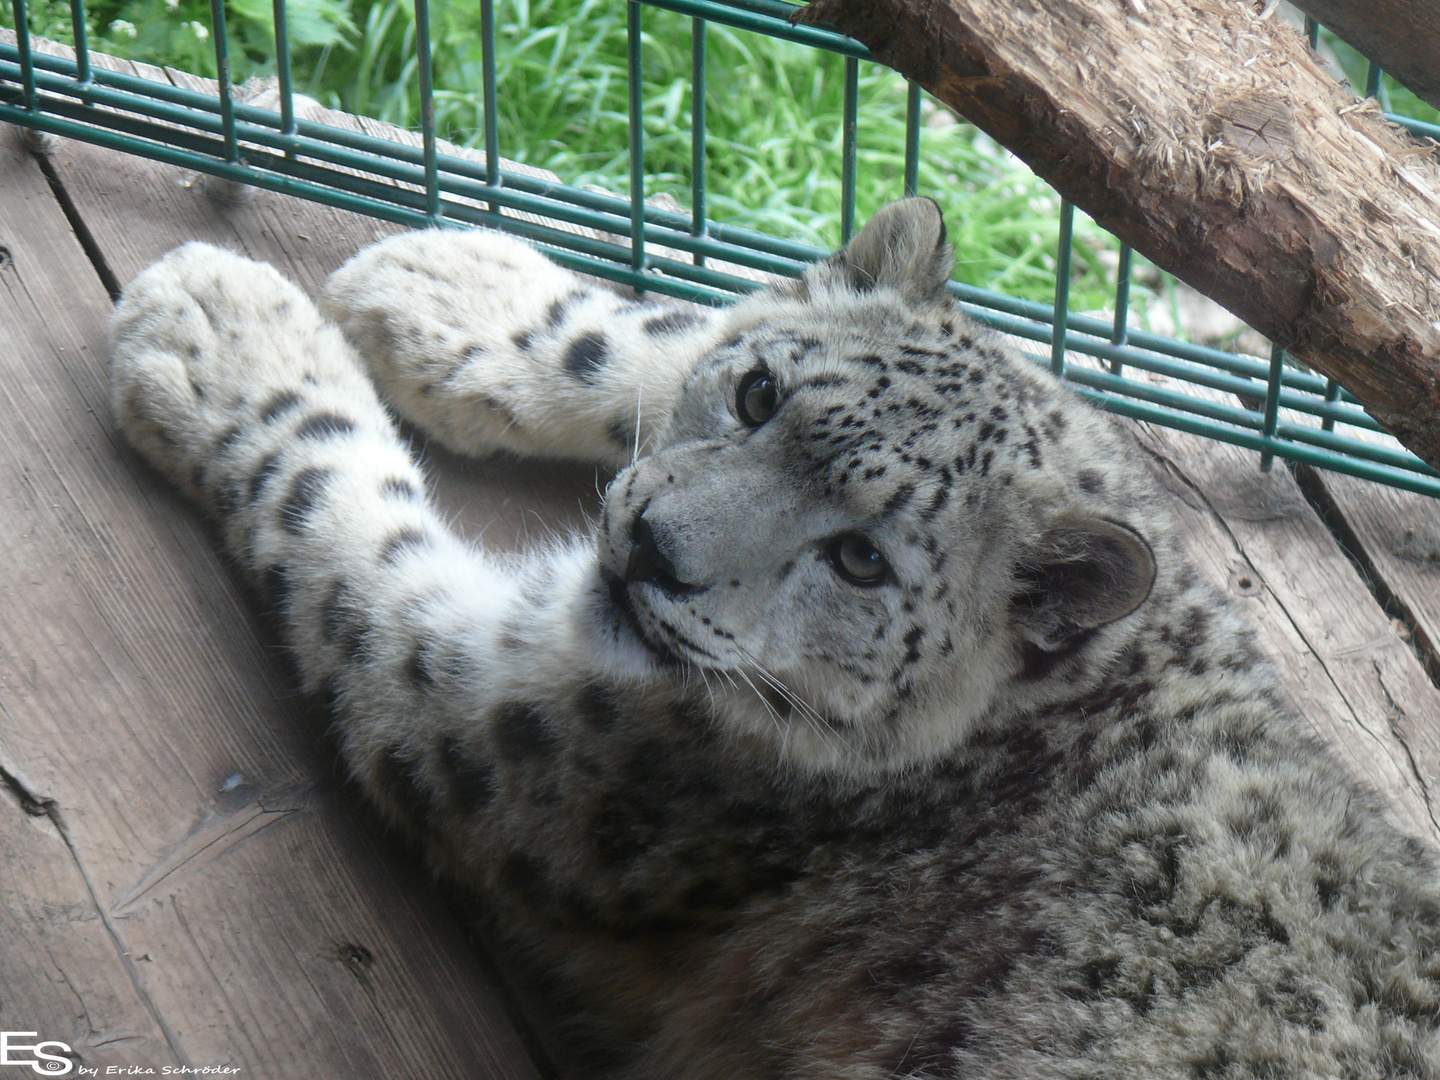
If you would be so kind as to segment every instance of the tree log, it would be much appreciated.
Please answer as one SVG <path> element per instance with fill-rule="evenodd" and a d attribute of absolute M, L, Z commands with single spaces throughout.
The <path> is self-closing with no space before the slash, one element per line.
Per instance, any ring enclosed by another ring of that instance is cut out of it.
<path fill-rule="evenodd" d="M 1432 0 L 1298 0 L 1297 6 L 1330 29 L 1432 106 L 1440 109 L 1440 10 Z"/>
<path fill-rule="evenodd" d="M 1322 70 L 1300 33 L 1247 0 L 816 0 L 797 13 L 798 21 L 833 24 L 990 134 L 1101 225 L 1355 394 L 1370 414 L 1430 465 L 1440 468 L 1440 170 L 1433 148 L 1384 122 L 1373 103 L 1358 102 Z"/>

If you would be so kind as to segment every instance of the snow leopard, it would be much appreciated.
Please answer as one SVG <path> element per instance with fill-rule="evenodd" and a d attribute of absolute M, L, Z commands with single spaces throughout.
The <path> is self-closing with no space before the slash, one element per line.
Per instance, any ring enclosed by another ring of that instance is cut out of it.
<path fill-rule="evenodd" d="M 1440 889 L 1431 850 L 1392 825 L 1382 800 L 1348 776 L 1291 710 L 1242 619 L 1184 558 L 1163 499 L 1121 429 L 1064 385 L 963 314 L 946 284 L 953 260 L 937 203 L 918 198 L 885 206 L 839 253 L 721 310 L 596 285 L 495 231 L 429 230 L 387 238 L 338 269 L 316 304 L 272 268 L 199 243 L 176 249 L 125 288 L 112 331 L 113 410 L 128 441 L 211 519 L 239 577 L 272 612 L 304 689 L 332 703 L 343 761 L 383 816 L 482 909 L 484 922 L 537 972 L 600 1074 L 637 1080 L 1440 1077 Z M 590 533 L 517 557 L 496 555 L 448 528 L 396 417 L 455 451 L 588 460 L 615 470 Z"/>

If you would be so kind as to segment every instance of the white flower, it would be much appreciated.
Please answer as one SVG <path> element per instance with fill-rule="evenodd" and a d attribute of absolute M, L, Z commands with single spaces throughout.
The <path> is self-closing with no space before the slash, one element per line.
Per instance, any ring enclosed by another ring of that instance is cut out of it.
<path fill-rule="evenodd" d="M 197 39 L 203 41 L 207 39 L 209 35 L 209 31 L 207 27 L 198 21 L 192 21 L 189 25 L 192 29 Z"/>
<path fill-rule="evenodd" d="M 134 39 L 137 35 L 137 27 L 132 23 L 125 20 L 118 19 L 111 22 L 109 29 L 112 34 L 127 36 Z"/>
<path fill-rule="evenodd" d="M 165 0 L 165 5 L 168 10 L 173 11 L 177 10 L 179 6 L 179 0 Z"/>

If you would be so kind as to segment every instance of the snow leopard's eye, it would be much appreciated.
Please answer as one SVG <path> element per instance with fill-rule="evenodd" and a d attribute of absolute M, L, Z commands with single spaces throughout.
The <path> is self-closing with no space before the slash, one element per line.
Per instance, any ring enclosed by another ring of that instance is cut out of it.
<path fill-rule="evenodd" d="M 846 534 L 837 538 L 830 543 L 827 553 L 832 566 L 843 579 L 857 585 L 876 585 L 883 581 L 889 570 L 888 564 L 882 555 L 869 540 L 859 534 Z"/>
<path fill-rule="evenodd" d="M 758 427 L 767 421 L 774 413 L 778 405 L 779 396 L 775 380 L 768 370 L 761 368 L 752 371 L 742 378 L 738 386 L 736 396 L 736 411 L 739 419 L 749 427 Z"/>

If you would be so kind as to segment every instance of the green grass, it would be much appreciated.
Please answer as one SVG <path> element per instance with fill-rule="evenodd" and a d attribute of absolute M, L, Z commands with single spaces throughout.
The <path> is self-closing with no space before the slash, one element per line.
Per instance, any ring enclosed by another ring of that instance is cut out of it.
<path fill-rule="evenodd" d="M 707 190 L 711 218 L 828 247 L 839 244 L 843 59 L 832 54 L 711 24 L 708 37 Z M 612 0 L 497 0 L 498 125 L 502 155 L 553 171 L 569 183 L 624 193 L 628 184 L 625 6 Z M 1059 197 L 1007 153 L 966 123 L 928 126 L 921 143 L 920 189 L 945 205 L 959 280 L 1042 302 L 1053 299 Z M 410 0 L 287 0 L 296 85 L 325 104 L 413 128 L 419 124 L 414 21 Z M 648 195 L 666 191 L 688 206 L 690 189 L 690 19 L 649 8 L 644 13 L 644 120 Z M 92 48 L 214 77 L 208 0 L 95 0 L 87 10 Z M 431 10 L 437 125 L 443 137 L 471 146 L 481 139 L 479 0 L 433 0 Z M 904 80 L 878 65 L 861 64 L 857 219 L 902 194 L 905 99 Z M 227 0 L 232 72 L 236 81 L 274 71 L 270 0 Z M 1101 308 L 1109 293 L 1101 252 L 1117 245 L 1085 220 L 1077 228 L 1073 308 Z M 45 36 L 69 41 L 68 5 L 58 0 L 30 0 L 31 29 Z"/>
<path fill-rule="evenodd" d="M 832 54 L 710 24 L 706 113 L 708 210 L 715 219 L 828 247 L 839 244 L 843 59 Z M 624 193 L 628 184 L 625 4 L 611 0 L 496 0 L 499 145 L 504 156 L 551 170 L 568 182 Z M 1041 302 L 1053 299 L 1059 199 L 1027 169 L 973 127 L 933 108 L 921 142 L 920 189 L 944 205 L 960 281 Z M 412 0 L 287 0 L 296 86 L 331 106 L 414 128 L 419 115 Z M 688 206 L 690 189 L 690 19 L 649 8 L 644 12 L 644 118 L 647 195 L 666 191 Z M 214 77 L 209 0 L 93 0 L 87 11 L 92 48 Z M 436 122 L 442 137 L 473 146 L 482 136 L 479 0 L 431 0 Z M 904 80 L 878 65 L 861 64 L 857 200 L 859 221 L 902 193 L 905 98 Z M 226 0 L 234 79 L 273 73 L 274 51 L 270 0 Z M 1080 215 L 1077 222 L 1071 310 L 1096 310 L 1109 304 L 1115 241 Z M 32 30 L 58 40 L 70 40 L 68 5 L 60 0 L 30 0 Z M 1435 113 L 1398 90 L 1391 105 L 1427 119 Z M 1351 78 L 1363 86 L 1363 62 L 1351 52 L 1341 54 Z M 0 4 L 0 26 L 10 12 Z"/>

